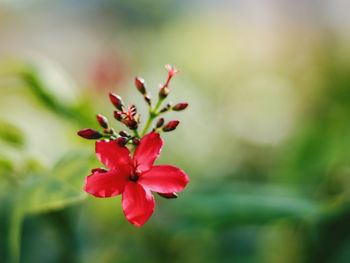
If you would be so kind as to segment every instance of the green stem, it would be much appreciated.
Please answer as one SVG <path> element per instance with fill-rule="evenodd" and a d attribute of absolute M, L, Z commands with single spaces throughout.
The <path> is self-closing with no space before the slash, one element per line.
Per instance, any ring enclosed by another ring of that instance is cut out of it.
<path fill-rule="evenodd" d="M 154 117 L 151 117 L 151 113 L 146 123 L 141 135 L 143 137 L 146 133 L 148 130 L 154 119 Z"/>
<path fill-rule="evenodd" d="M 135 137 L 140 138 L 140 136 L 138 132 L 138 129 L 134 129 L 136 130 L 133 130 Z"/>
<path fill-rule="evenodd" d="M 164 100 L 164 98 L 159 98 L 155 107 L 153 111 L 153 113 L 156 113 L 159 108 Z"/>
<path fill-rule="evenodd" d="M 164 100 L 164 98 L 159 98 L 156 105 L 154 109 L 152 109 L 151 105 L 149 108 L 149 116 L 147 121 L 141 134 L 142 137 L 146 134 L 151 125 L 153 121 L 159 114 L 160 113 L 157 113 L 158 110 Z"/>

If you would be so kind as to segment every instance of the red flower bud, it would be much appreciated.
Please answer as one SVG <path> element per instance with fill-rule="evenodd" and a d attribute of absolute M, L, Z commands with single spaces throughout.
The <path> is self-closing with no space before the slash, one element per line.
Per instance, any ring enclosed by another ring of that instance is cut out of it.
<path fill-rule="evenodd" d="M 146 94 L 145 82 L 144 79 L 143 79 L 139 77 L 135 77 L 135 85 L 139 92 L 144 95 L 145 94 Z"/>
<path fill-rule="evenodd" d="M 156 124 L 156 128 L 159 128 L 163 126 L 164 122 L 164 118 L 160 118 L 160 120 L 159 118 Z"/>
<path fill-rule="evenodd" d="M 120 137 L 116 139 L 116 143 L 120 146 L 122 147 L 125 146 L 128 141 L 128 139 L 124 137 Z"/>
<path fill-rule="evenodd" d="M 98 114 L 97 113 L 96 118 L 101 127 L 107 129 L 108 127 L 108 119 L 104 116 L 100 114 Z"/>
<path fill-rule="evenodd" d="M 179 103 L 172 107 L 173 110 L 176 111 L 181 111 L 187 108 L 188 107 L 188 103 L 182 102 L 184 103 Z"/>
<path fill-rule="evenodd" d="M 161 87 L 159 93 L 159 97 L 162 99 L 166 98 L 169 94 L 170 93 L 170 89 L 166 86 L 162 86 L 164 87 Z"/>
<path fill-rule="evenodd" d="M 175 130 L 179 123 L 179 121 L 177 120 L 173 120 L 169 122 L 164 126 L 163 126 L 162 130 L 165 132 L 167 132 Z"/>
<path fill-rule="evenodd" d="M 140 143 L 140 139 L 139 139 L 136 137 L 134 137 L 133 140 L 132 140 L 134 145 L 138 145 Z"/>
<path fill-rule="evenodd" d="M 177 193 L 173 192 L 174 193 L 159 193 L 157 194 L 163 197 L 169 199 L 177 198 L 178 197 Z"/>
<path fill-rule="evenodd" d="M 144 98 L 144 99 L 148 105 L 151 105 L 151 97 L 149 95 L 145 95 Z"/>
<path fill-rule="evenodd" d="M 88 128 L 86 129 L 84 129 L 77 132 L 78 135 L 83 138 L 88 139 L 98 139 L 103 137 L 103 135 L 99 132 L 95 130 Z"/>
<path fill-rule="evenodd" d="M 124 106 L 123 102 L 121 97 L 115 94 L 111 93 L 109 95 L 110 100 L 112 103 L 117 109 L 122 111 Z"/>
<path fill-rule="evenodd" d="M 119 134 L 120 136 L 125 137 L 130 137 L 130 135 L 125 131 L 120 131 Z"/>
<path fill-rule="evenodd" d="M 122 121 L 123 117 L 123 116 L 122 112 L 116 111 L 112 112 L 114 113 L 114 118 L 119 121 Z"/>
<path fill-rule="evenodd" d="M 134 130 L 138 128 L 138 124 L 136 120 L 134 119 L 125 119 L 122 121 L 129 129 Z"/>

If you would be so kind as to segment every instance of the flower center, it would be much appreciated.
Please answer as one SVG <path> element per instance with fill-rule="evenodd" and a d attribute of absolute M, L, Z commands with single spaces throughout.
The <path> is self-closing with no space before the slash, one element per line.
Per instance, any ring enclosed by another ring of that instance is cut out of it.
<path fill-rule="evenodd" d="M 129 180 L 133 182 L 134 182 L 138 181 L 139 177 L 139 175 L 138 175 L 134 172 L 129 176 Z"/>

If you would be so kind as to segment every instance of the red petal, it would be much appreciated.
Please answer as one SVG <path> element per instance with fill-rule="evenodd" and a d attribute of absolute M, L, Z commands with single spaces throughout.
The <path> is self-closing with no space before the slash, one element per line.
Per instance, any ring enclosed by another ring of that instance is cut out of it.
<path fill-rule="evenodd" d="M 130 153 L 128 149 L 126 147 L 122 147 L 117 144 L 116 141 L 112 140 L 110 141 L 98 141 L 97 140 L 95 149 L 97 157 L 105 166 L 111 169 L 117 169 L 121 167 L 131 163 Z"/>
<path fill-rule="evenodd" d="M 139 183 L 129 182 L 126 186 L 122 196 L 122 201 L 123 211 L 128 221 L 138 227 L 142 226 L 149 219 L 152 214 L 154 210 L 155 204 L 154 199 L 152 193 L 148 190 L 144 189 Z"/>
<path fill-rule="evenodd" d="M 154 132 L 151 132 L 143 137 L 140 142 L 135 151 L 134 158 L 135 165 L 137 168 L 138 172 L 144 172 L 150 170 L 154 162 L 158 157 L 161 151 L 163 143 L 163 140 L 161 139 L 159 134 Z"/>
<path fill-rule="evenodd" d="M 122 193 L 128 181 L 128 177 L 129 173 L 125 170 L 121 169 L 119 170 L 101 171 L 97 168 L 92 174 L 86 177 L 84 189 L 86 192 L 97 197 L 110 197 L 115 196 Z"/>
<path fill-rule="evenodd" d="M 144 187 L 156 192 L 163 193 L 167 193 L 178 192 L 182 191 L 189 181 L 189 179 L 185 172 L 178 168 L 173 166 L 167 165 L 161 165 L 159 166 L 153 166 L 152 169 L 146 172 L 141 175 L 138 182 L 144 186 Z"/>

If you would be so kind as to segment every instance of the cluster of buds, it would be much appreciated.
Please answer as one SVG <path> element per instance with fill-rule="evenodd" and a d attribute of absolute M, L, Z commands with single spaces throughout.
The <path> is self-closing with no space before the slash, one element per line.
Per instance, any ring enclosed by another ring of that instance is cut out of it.
<path fill-rule="evenodd" d="M 135 105 L 131 105 L 126 108 L 125 108 L 122 100 L 119 96 L 112 93 L 110 93 L 109 96 L 112 103 L 116 108 L 117 109 L 113 113 L 115 119 L 120 122 L 127 126 L 128 128 L 132 130 L 136 130 L 138 128 L 139 120 L 139 114 L 137 114 L 137 110 Z"/>
<path fill-rule="evenodd" d="M 114 119 L 124 125 L 131 130 L 132 135 L 124 131 L 117 132 L 110 126 L 106 117 L 100 114 L 96 115 L 97 122 L 102 129 L 100 131 L 88 128 L 88 129 L 79 130 L 78 135 L 86 139 L 94 139 L 92 140 L 105 139 L 116 140 L 117 143 L 122 146 L 129 145 L 137 146 L 142 137 L 152 128 L 152 131 L 159 133 L 162 132 L 169 132 L 175 130 L 179 124 L 179 120 L 171 120 L 167 122 L 162 117 L 157 120 L 153 128 L 151 126 L 156 118 L 160 115 L 170 111 L 182 111 L 188 107 L 188 103 L 184 102 L 181 102 L 174 105 L 168 103 L 163 106 L 162 105 L 165 100 L 171 92 L 170 85 L 171 80 L 178 71 L 176 68 L 166 64 L 167 73 L 167 77 L 164 84 L 159 85 L 158 100 L 154 108 L 152 105 L 151 96 L 146 87 L 145 80 L 140 77 L 135 77 L 134 83 L 136 88 L 140 92 L 148 106 L 149 110 L 149 117 L 142 130 L 142 132 L 139 132 L 140 120 L 140 116 L 135 105 L 126 106 L 120 96 L 113 93 L 109 93 L 109 98 L 115 109 L 113 112 Z"/>

